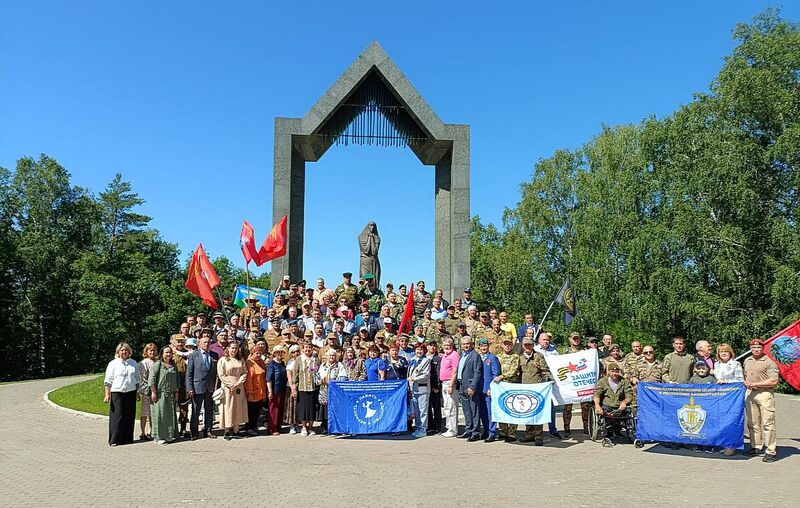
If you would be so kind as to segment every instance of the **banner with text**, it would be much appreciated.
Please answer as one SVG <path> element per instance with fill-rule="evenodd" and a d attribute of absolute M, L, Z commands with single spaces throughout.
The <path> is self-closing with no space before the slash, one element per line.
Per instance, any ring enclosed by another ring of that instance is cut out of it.
<path fill-rule="evenodd" d="M 503 382 L 498 383 L 492 382 L 490 386 L 492 421 L 503 423 L 529 425 L 536 425 L 549 423 L 551 414 L 551 398 L 553 383 L 522 384 Z"/>
<path fill-rule="evenodd" d="M 638 386 L 638 415 L 636 429 L 636 438 L 641 440 L 658 441 L 739 449 L 744 449 L 744 406 L 745 388 L 743 383 L 715 384 L 668 384 L 641 382 Z"/>
<path fill-rule="evenodd" d="M 557 405 L 568 404 L 592 400 L 595 386 L 598 380 L 599 368 L 597 349 L 590 348 L 576 353 L 544 356 L 555 383 L 553 390 L 553 396 Z"/>
<path fill-rule="evenodd" d="M 328 405 L 328 428 L 330 433 L 339 434 L 368 434 L 398 432 L 405 432 L 407 428 L 407 398 L 408 384 L 406 380 L 394 381 L 350 381 L 332 382 L 329 386 Z"/>

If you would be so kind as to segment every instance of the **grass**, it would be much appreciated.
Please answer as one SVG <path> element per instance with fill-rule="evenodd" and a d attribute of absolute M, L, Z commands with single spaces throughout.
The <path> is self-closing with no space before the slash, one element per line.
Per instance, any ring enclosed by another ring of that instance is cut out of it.
<path fill-rule="evenodd" d="M 80 411 L 96 414 L 108 416 L 109 412 L 109 404 L 103 403 L 103 395 L 104 391 L 103 382 L 103 375 L 96 378 L 63 387 L 56 390 L 50 393 L 49 397 L 51 401 L 63 407 Z M 137 402 L 137 421 L 139 417 L 140 406 Z"/>

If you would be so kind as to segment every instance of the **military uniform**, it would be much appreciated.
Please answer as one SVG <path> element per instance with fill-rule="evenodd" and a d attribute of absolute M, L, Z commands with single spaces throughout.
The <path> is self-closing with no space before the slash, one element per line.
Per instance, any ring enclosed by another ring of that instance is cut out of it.
<path fill-rule="evenodd" d="M 497 356 L 502 350 L 502 344 L 503 340 L 507 337 L 513 339 L 513 337 L 509 337 L 502 329 L 499 333 L 493 330 L 489 330 L 484 332 L 483 337 L 489 340 L 489 346 L 490 344 L 489 352 Z"/>
<path fill-rule="evenodd" d="M 623 375 L 627 380 L 631 377 L 636 377 L 638 372 L 638 368 L 641 363 L 645 361 L 643 353 L 638 355 L 633 352 L 629 352 L 624 358 L 622 364 L 622 369 Z"/>
<path fill-rule="evenodd" d="M 431 295 L 426 291 L 422 291 L 416 290 L 414 296 L 414 314 L 419 318 L 423 317 L 424 312 L 431 300 Z"/>
<path fill-rule="evenodd" d="M 251 326 L 258 326 L 260 318 L 258 308 L 252 309 L 254 308 L 246 307 L 239 311 L 240 320 L 243 326 L 247 329 L 251 328 Z M 251 325 L 251 319 L 255 318 L 255 323 Z"/>
<path fill-rule="evenodd" d="M 389 315 L 394 321 L 399 323 L 402 317 L 404 310 L 402 306 L 398 304 L 393 305 L 390 303 L 386 305 L 390 306 L 389 307 Z"/>
<path fill-rule="evenodd" d="M 451 317 L 449 315 L 444 319 L 445 323 L 445 328 L 450 335 L 455 335 L 457 332 L 459 323 L 461 323 L 461 318 L 457 316 Z"/>
<path fill-rule="evenodd" d="M 663 364 L 657 360 L 652 363 L 648 363 L 645 361 L 638 363 L 636 376 L 639 382 L 662 382 Z"/>
<path fill-rule="evenodd" d="M 516 383 L 520 383 L 520 355 L 514 352 L 508 353 L 502 351 L 497 355 L 501 368 L 502 382 Z M 500 435 L 508 439 L 512 438 L 516 440 L 517 429 L 516 425 L 504 423 L 499 423 Z"/>
<path fill-rule="evenodd" d="M 522 375 L 521 380 L 523 384 L 529 384 L 540 383 L 553 380 L 544 357 L 541 353 L 534 351 L 532 355 L 528 357 L 523 353 L 520 357 Z M 524 441 L 534 440 L 537 445 L 541 445 L 543 437 L 543 425 L 526 425 Z"/>
<path fill-rule="evenodd" d="M 580 402 L 581 417 L 583 426 L 583 433 L 589 435 L 589 420 L 592 410 L 592 402 L 590 401 Z M 573 404 L 565 404 L 563 407 L 563 411 L 562 415 L 565 435 L 569 437 L 571 433 L 570 427 L 572 416 Z M 577 347 L 571 345 L 571 346 L 565 349 L 564 353 L 567 354 L 579 352 L 584 350 L 587 348 Z"/>
<path fill-rule="evenodd" d="M 601 405 L 613 410 L 618 409 L 621 403 L 626 399 L 630 404 L 633 394 L 633 390 L 632 386 L 627 380 L 620 378 L 617 391 L 615 393 L 611 388 L 608 376 L 605 376 L 598 381 L 595 390 L 594 397 L 599 400 Z"/>
<path fill-rule="evenodd" d="M 379 313 L 382 306 L 386 302 L 384 294 L 378 287 L 371 289 L 366 285 L 358 291 L 358 297 L 363 301 L 367 301 L 369 304 L 369 311 L 374 314 Z"/>
<path fill-rule="evenodd" d="M 695 361 L 695 357 L 685 352 L 678 354 L 676 351 L 666 354 L 662 362 L 662 381 L 666 383 L 675 384 L 687 383 L 692 374 L 693 368 Z"/>
<path fill-rule="evenodd" d="M 339 301 L 342 297 L 346 299 L 347 305 L 352 309 L 354 309 L 356 304 L 356 299 L 358 295 L 358 286 L 353 284 L 347 285 L 346 287 L 344 283 L 337 286 L 334 292 L 337 306 Z"/>

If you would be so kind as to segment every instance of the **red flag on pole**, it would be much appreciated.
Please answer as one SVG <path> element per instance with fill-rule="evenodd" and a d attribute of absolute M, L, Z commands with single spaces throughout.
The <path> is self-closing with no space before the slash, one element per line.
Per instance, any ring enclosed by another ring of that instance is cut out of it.
<path fill-rule="evenodd" d="M 411 283 L 409 294 L 404 311 L 401 322 L 398 329 L 398 334 L 403 333 L 410 333 L 414 317 L 414 285 L 415 284 Z"/>
<path fill-rule="evenodd" d="M 781 376 L 792 386 L 796 389 L 800 391 L 800 319 L 766 341 L 764 349 L 766 355 L 770 357 L 777 365 Z"/>
<path fill-rule="evenodd" d="M 258 259 L 255 263 L 259 266 L 267 262 L 280 257 L 286 254 L 287 240 L 287 230 L 286 226 L 288 216 L 284 216 L 272 229 L 262 245 L 258 252 Z"/>
<path fill-rule="evenodd" d="M 255 244 L 254 229 L 246 219 L 243 224 L 240 236 L 240 246 L 247 264 L 252 261 L 258 260 L 258 252 Z"/>
<path fill-rule="evenodd" d="M 185 285 L 188 290 L 203 300 L 207 306 L 217 309 L 218 305 L 213 295 L 212 289 L 218 285 L 220 281 L 214 269 L 200 244 L 193 254 L 188 271 L 188 276 Z"/>

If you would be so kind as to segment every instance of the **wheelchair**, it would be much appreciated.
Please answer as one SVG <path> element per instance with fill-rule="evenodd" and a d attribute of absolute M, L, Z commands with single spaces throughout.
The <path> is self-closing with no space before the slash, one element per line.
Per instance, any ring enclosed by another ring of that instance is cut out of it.
<path fill-rule="evenodd" d="M 636 407 L 629 407 L 621 411 L 617 410 L 612 411 L 604 410 L 602 415 L 598 415 L 593 409 L 589 421 L 589 434 L 592 441 L 601 442 L 603 446 L 608 447 L 615 446 L 611 439 L 610 432 L 614 431 L 627 438 L 628 442 L 634 444 L 636 448 L 640 448 L 644 445 L 636 439 Z"/>

